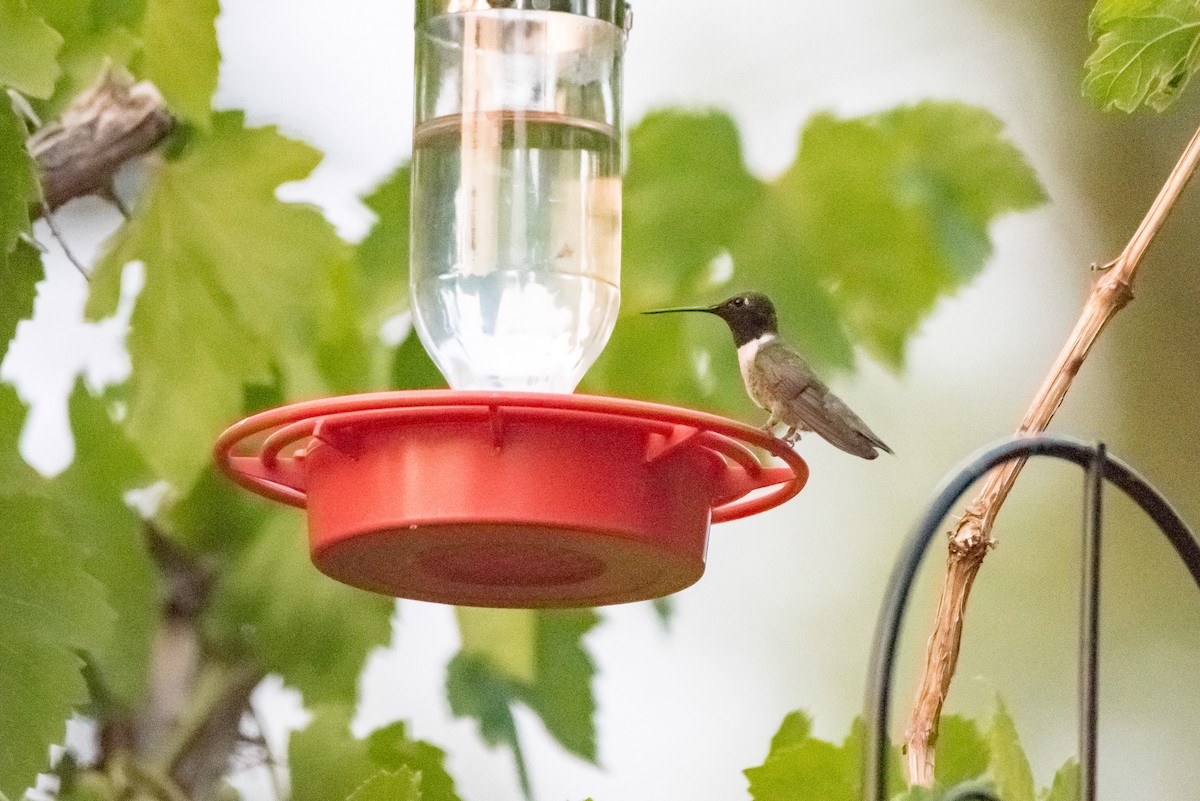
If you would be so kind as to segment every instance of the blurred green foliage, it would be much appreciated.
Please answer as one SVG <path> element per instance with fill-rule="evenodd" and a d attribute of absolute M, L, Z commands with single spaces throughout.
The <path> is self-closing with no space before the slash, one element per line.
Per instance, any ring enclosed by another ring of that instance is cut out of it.
<path fill-rule="evenodd" d="M 988 729 L 981 732 L 977 723 L 952 714 L 944 717 L 941 723 L 933 788 L 904 788 L 900 781 L 900 756 L 897 749 L 889 753 L 889 793 L 898 801 L 936 801 L 963 785 L 984 786 L 1005 801 L 1072 801 L 1078 798 L 1078 766 L 1072 759 L 1058 771 L 1051 787 L 1036 794 L 1028 764 L 1013 723 L 1002 703 L 998 702 Z M 809 717 L 800 711 L 787 714 L 773 740 L 763 765 L 745 770 L 753 801 L 855 801 L 862 797 L 863 766 L 862 755 L 867 730 L 860 719 L 855 721 L 846 740 L 839 746 L 813 737 Z"/>
<path fill-rule="evenodd" d="M 164 573 L 148 547 L 151 530 L 212 576 L 212 595 L 199 620 L 202 667 L 219 674 L 234 666 L 275 673 L 301 692 L 315 720 L 290 741 L 293 799 L 458 799 L 440 748 L 408 737 L 400 722 L 358 740 L 348 731 L 360 673 L 369 650 L 388 642 L 393 603 L 330 582 L 308 564 L 299 517 L 250 499 L 214 475 L 209 452 L 217 432 L 243 412 L 305 396 L 441 383 L 414 336 L 391 348 L 377 337 L 380 322 L 406 308 L 409 171 L 402 165 L 364 200 L 379 221 L 357 248 L 341 240 L 316 208 L 278 200 L 279 185 L 309 176 L 322 154 L 269 128 L 247 128 L 242 113 L 210 109 L 220 63 L 214 0 L 0 0 L 0 88 L 17 92 L 48 120 L 109 67 L 154 81 L 183 125 L 168 151 L 149 164 L 146 191 L 95 264 L 88 312 L 101 317 L 115 310 L 124 272 L 137 262 L 145 274 L 127 338 L 133 372 L 123 387 L 102 399 L 77 386 L 70 403 L 76 462 L 53 482 L 36 475 L 16 453 L 25 408 L 10 387 L 0 384 L 0 509 L 6 556 L 0 563 L 0 639 L 10 657 L 0 661 L 0 796 L 17 798 L 48 765 L 48 745 L 62 741 L 67 716 L 82 710 L 106 727 L 146 713 L 152 642 L 163 621 Z M 1031 169 L 990 112 L 960 103 L 928 101 L 849 119 L 818 113 L 804 127 L 793 164 L 770 180 L 754 175 L 745 164 L 738 129 L 724 113 L 670 110 L 652 113 L 631 129 L 625 192 L 623 314 L 610 345 L 585 382 L 587 391 L 644 397 L 738 414 L 748 413 L 726 332 L 708 319 L 642 319 L 637 312 L 659 306 L 710 301 L 744 288 L 766 290 L 778 301 L 787 334 L 823 369 L 851 369 L 857 348 L 900 370 L 906 343 L 940 298 L 959 290 L 979 273 L 992 249 L 989 226 L 999 215 L 1035 207 L 1046 197 Z M 594 667 L 584 639 L 598 619 L 594 612 L 463 612 L 458 615 L 463 648 L 450 664 L 445 694 L 454 713 L 477 719 L 483 739 L 521 751 L 512 712 L 518 703 L 534 711 L 565 748 L 589 761 L 596 758 Z M 1163 109 L 1177 97 L 1198 67 L 1200 6 L 1190 0 L 1100 0 L 1090 20 L 1096 50 L 1088 61 L 1085 92 L 1104 107 Z M 42 270 L 40 252 L 26 240 L 37 195 L 21 110 L 0 99 L 0 355 L 31 308 Z M 816 740 L 804 714 L 787 716 L 764 764 L 746 771 L 755 799 L 849 798 L 857 795 L 860 727 L 840 746 Z M 987 731 L 953 717 L 943 722 L 937 789 L 985 778 L 1011 799 L 1066 801 L 1079 783 L 1070 764 L 1039 797 L 1011 722 L 1001 707 Z M 97 801 L 126 797 L 128 787 L 85 767 L 62 797 Z M 145 516 L 130 507 L 129 491 L 161 488 L 164 501 Z"/>

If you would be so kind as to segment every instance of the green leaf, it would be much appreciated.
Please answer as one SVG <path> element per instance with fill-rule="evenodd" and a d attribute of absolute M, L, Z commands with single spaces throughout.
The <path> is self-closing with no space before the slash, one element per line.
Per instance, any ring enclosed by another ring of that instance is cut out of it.
<path fill-rule="evenodd" d="M 758 227 L 757 209 L 766 187 L 745 167 L 737 128 L 728 116 L 717 112 L 657 111 L 648 115 L 629 132 L 629 161 L 623 189 L 622 315 L 605 350 L 584 379 L 580 391 L 628 396 L 703 407 L 715 411 L 748 414 L 752 408 L 737 379 L 737 368 L 728 333 L 693 314 L 643 318 L 637 312 L 663 306 L 699 303 L 716 292 L 728 292 L 708 280 L 710 263 L 739 242 L 753 240 L 741 232 Z M 823 353 L 817 355 L 848 363 L 850 350 L 843 338 L 839 355 Z M 775 253 L 785 264 L 794 263 L 794 253 Z M 700 363 L 711 365 L 709 374 L 697 368 Z M 734 256 L 735 276 L 743 262 Z M 813 313 L 819 320 L 822 309 L 814 307 Z"/>
<path fill-rule="evenodd" d="M 744 771 L 750 783 L 750 794 L 754 801 L 789 801 L 857 799 L 862 797 L 862 770 L 866 728 L 861 719 L 855 719 L 846 738 L 840 746 L 813 737 L 811 720 L 804 712 L 796 711 L 786 716 L 772 739 L 768 756 L 762 765 Z M 899 756 L 897 749 L 890 749 L 888 755 L 888 784 L 889 798 L 901 790 Z M 905 797 L 905 801 L 924 801 L 925 796 Z"/>
<path fill-rule="evenodd" d="M 393 357 L 391 386 L 395 389 L 415 389 L 446 388 L 447 384 L 444 378 L 425 350 L 414 329 L 395 350 Z"/>
<path fill-rule="evenodd" d="M 258 533 L 273 509 L 263 500 L 247 492 L 210 466 L 201 475 L 187 496 L 160 512 L 157 523 L 173 540 L 189 551 L 217 555 L 224 558 L 233 558 L 256 540 Z"/>
<path fill-rule="evenodd" d="M 988 746 L 975 723 L 957 715 L 947 715 L 940 720 L 937 744 L 937 757 L 935 765 L 935 778 L 939 786 L 951 787 L 962 782 L 979 778 L 987 770 L 989 762 Z"/>
<path fill-rule="evenodd" d="M 860 763 L 846 746 L 840 747 L 811 737 L 811 720 L 803 712 L 793 712 L 786 716 L 779 731 L 772 740 L 770 752 L 762 765 L 744 770 L 749 782 L 749 791 L 753 801 L 854 801 L 858 796 Z"/>
<path fill-rule="evenodd" d="M 75 650 L 101 648 L 112 629 L 113 615 L 105 600 L 103 588 L 83 569 L 81 555 L 58 532 L 52 509 L 45 501 L 29 496 L 0 496 L 0 536 L 4 543 L 5 558 L 0 560 L 0 693 L 0 792 L 12 798 L 21 798 L 26 788 L 33 785 L 38 772 L 48 767 L 49 745 L 63 741 L 66 719 L 88 696 L 81 672 L 82 662 Z"/>
<path fill-rule="evenodd" d="M 308 704 L 331 702 L 353 704 L 357 696 L 357 682 L 369 651 L 390 641 L 394 600 L 348 587 L 319 573 L 309 559 L 302 513 L 288 509 L 272 515 L 253 542 L 224 572 L 214 594 L 210 619 L 217 642 L 255 658 L 264 670 L 280 674 L 286 683 L 300 691 Z"/>
<path fill-rule="evenodd" d="M 404 722 L 395 722 L 377 730 L 367 736 L 367 752 L 372 763 L 386 770 L 395 771 L 410 768 L 419 774 L 419 787 L 422 801 L 461 801 L 455 790 L 454 780 L 444 768 L 446 754 L 443 750 L 425 741 L 409 739 Z"/>
<path fill-rule="evenodd" d="M 402 768 L 397 771 L 379 771 L 348 797 L 347 801 L 422 801 L 424 797 L 420 789 L 420 775 L 407 768 Z"/>
<path fill-rule="evenodd" d="M 26 408 L 11 385 L 0 381 L 0 495 L 26 494 L 40 491 L 42 477 L 25 462 L 19 453 L 19 439 L 26 415 Z"/>
<path fill-rule="evenodd" d="M 710 261 L 737 241 L 743 231 L 756 225 L 755 212 L 765 187 L 744 165 L 739 133 L 731 117 L 719 112 L 684 113 L 673 110 L 649 113 L 629 134 L 629 162 L 624 181 L 623 252 L 638 264 L 655 266 L 644 273 L 635 268 L 625 271 L 626 289 L 631 289 L 636 299 L 659 302 L 698 293 L 708 288 L 705 279 Z"/>
<path fill-rule="evenodd" d="M 581 640 L 599 621 L 599 615 L 592 609 L 573 610 L 545 610 L 536 612 L 537 628 L 536 679 L 524 688 L 522 700 L 540 716 L 548 731 L 569 751 L 593 763 L 596 759 L 596 737 L 594 719 L 596 705 L 592 687 L 595 665 Z"/>
<path fill-rule="evenodd" d="M 204 129 L 210 127 L 211 99 L 217 85 L 220 56 L 214 22 L 219 12 L 218 0 L 147 0 L 142 30 L 143 47 L 141 74 L 158 87 L 174 114 Z"/>
<path fill-rule="evenodd" d="M 533 683 L 537 677 L 537 613 L 533 611 L 468 607 L 457 607 L 455 611 L 460 637 L 462 654 L 480 657 L 501 675 L 514 682 Z"/>
<path fill-rule="evenodd" d="M 65 532 L 84 557 L 84 568 L 104 586 L 107 600 L 119 619 L 112 637 L 92 654 L 106 690 L 130 708 L 135 707 L 145 692 L 153 639 L 159 618 L 160 587 L 157 570 L 148 552 L 141 519 L 124 501 L 125 492 L 147 485 L 151 476 L 138 454 L 113 422 L 101 401 L 89 395 L 80 381 L 69 399 L 70 416 L 76 455 L 70 467 L 50 484 L 50 493 L 63 520 Z"/>
<path fill-rule="evenodd" d="M 352 705 L 326 704 L 312 708 L 313 719 L 306 729 L 291 734 L 288 751 L 292 789 L 291 801 L 328 801 L 347 798 L 360 786 L 381 769 L 368 758 L 366 743 L 353 737 L 349 727 L 352 716 Z"/>
<path fill-rule="evenodd" d="M 291 393 L 306 396 L 331 393 L 346 394 L 384 388 L 388 384 L 392 355 L 379 338 L 379 323 L 370 310 L 372 294 L 367 288 L 353 261 L 347 257 L 328 262 L 320 294 L 323 299 L 316 324 L 316 373 L 310 376 L 311 385 L 305 388 L 296 378 L 306 369 L 310 371 L 315 349 L 300 346 L 293 349 L 285 360 Z"/>
<path fill-rule="evenodd" d="M 737 290 L 756 289 L 771 294 L 779 309 L 784 334 L 820 368 L 848 368 L 858 345 L 893 367 L 902 366 L 905 343 L 939 300 L 975 278 L 991 250 L 987 226 L 1004 212 L 1030 208 L 1044 200 L 1044 193 L 1021 153 L 1001 136 L 1001 123 L 987 111 L 962 104 L 928 102 L 846 121 L 820 113 L 807 124 L 795 162 L 776 180 L 763 181 L 748 173 L 735 128 L 727 116 L 717 113 L 656 112 L 630 131 L 630 160 L 625 182 L 623 312 L 609 345 L 583 383 L 586 391 L 641 397 L 739 415 L 750 414 L 727 329 L 718 321 L 699 314 L 644 318 L 637 313 L 661 306 L 699 304 L 722 299 Z"/>
<path fill-rule="evenodd" d="M 507 744 L 513 747 L 519 763 L 521 758 L 511 706 L 515 699 L 515 692 L 510 682 L 485 658 L 479 655 L 458 652 L 448 664 L 446 691 L 451 711 L 458 717 L 471 717 L 477 720 L 482 738 L 489 745 Z"/>
<path fill-rule="evenodd" d="M 1045 200 L 1044 193 L 1020 151 L 1001 137 L 1002 123 L 988 111 L 964 104 L 928 101 L 857 119 L 841 120 L 825 113 L 812 117 L 803 133 L 799 158 L 775 186 L 780 204 L 798 225 L 804 248 L 852 340 L 891 366 L 902 366 L 905 343 L 941 297 L 956 292 L 978 274 L 991 250 L 987 226 L 1004 212 L 1033 208 Z M 789 320 L 804 315 L 803 308 L 785 306 Z"/>
<path fill-rule="evenodd" d="M 463 647 L 450 664 L 446 689 L 453 713 L 478 719 L 482 737 L 490 744 L 507 744 L 513 748 L 524 787 L 528 789 L 521 749 L 512 715 L 512 707 L 520 701 L 537 713 L 551 734 L 568 750 L 594 763 L 596 752 L 594 720 L 595 704 L 591 683 L 596 668 L 582 644 L 582 637 L 600 620 L 594 610 L 492 610 L 461 608 L 457 610 Z"/>
<path fill-rule="evenodd" d="M 377 221 L 367 235 L 356 248 L 355 257 L 365 284 L 374 301 L 369 313 L 376 326 L 388 316 L 399 313 L 408 308 L 411 169 L 406 163 L 400 167 L 363 200 L 376 215 Z"/>
<path fill-rule="evenodd" d="M 0 185 L 4 190 L 0 195 L 0 255 L 11 253 L 21 234 L 30 232 L 29 208 L 38 198 L 37 185 L 33 162 L 25 146 L 28 133 L 25 123 L 9 98 L 0 96 Z"/>
<path fill-rule="evenodd" d="M 1103 108 L 1131 112 L 1144 104 L 1161 112 L 1172 104 L 1200 66 L 1200 4 L 1194 0 L 1098 0 L 1089 18 L 1089 31 L 1097 46 L 1085 63 L 1087 71 L 1083 85 L 1084 94 Z"/>
<path fill-rule="evenodd" d="M 0 0 L 0 88 L 6 85 L 26 94 L 41 98 L 49 97 L 60 72 L 55 58 L 62 44 L 62 37 L 32 10 L 28 6 L 25 0 Z"/>
<path fill-rule="evenodd" d="M 997 698 L 997 707 L 986 737 L 991 750 L 990 773 L 995 782 L 999 795 L 1006 801 L 1034 801 L 1034 785 L 1031 770 L 1019 741 L 1014 723 L 1003 703 Z"/>
<path fill-rule="evenodd" d="M 674 603 L 671 596 L 665 596 L 651 600 L 651 605 L 657 618 L 665 630 L 669 629 L 675 612 Z"/>
<path fill-rule="evenodd" d="M 459 652 L 451 660 L 447 668 L 446 692 L 451 711 L 455 716 L 475 718 L 479 726 L 481 738 L 489 745 L 507 745 L 512 749 L 522 789 L 527 799 L 531 797 L 531 789 L 525 763 L 511 708 L 517 697 L 517 687 L 482 655 Z"/>
<path fill-rule="evenodd" d="M 355 739 L 349 729 L 353 706 L 326 703 L 313 709 L 314 718 L 307 728 L 292 735 L 289 750 L 294 801 L 325 801 L 352 797 L 361 801 L 385 796 L 357 795 L 370 787 L 372 793 L 390 790 L 389 799 L 419 798 L 423 801 L 460 801 L 454 790 L 454 781 L 444 769 L 445 752 L 427 742 L 408 739 L 403 722 L 391 724 L 370 734 L 366 740 Z M 385 775 L 407 777 L 406 781 L 388 784 Z M 372 782 L 380 783 L 377 789 Z"/>
<path fill-rule="evenodd" d="M 127 67 L 141 48 L 140 38 L 134 33 L 140 25 L 145 0 L 105 0 L 101 3 L 90 0 L 31 0 L 30 6 L 62 35 L 64 43 L 57 59 L 62 71 L 51 97 L 34 105 L 44 120 L 56 119 L 74 97 L 91 85 L 104 69 L 114 66 Z"/>
<path fill-rule="evenodd" d="M 1080 772 L 1078 763 L 1072 758 L 1056 773 L 1051 787 L 1039 797 L 1041 801 L 1077 801 L 1080 797 Z"/>
<path fill-rule="evenodd" d="M 771 740 L 769 753 L 775 753 L 792 747 L 801 745 L 812 737 L 812 722 L 806 713 L 798 710 L 787 714 L 776 733 Z"/>
<path fill-rule="evenodd" d="M 0 96 L 0 360 L 2 360 L 13 337 L 18 323 L 32 315 L 36 284 L 44 277 L 40 254 L 29 242 L 20 240 L 21 234 L 31 234 L 29 208 L 38 199 L 38 188 L 33 164 L 25 145 L 27 131 L 25 123 L 9 98 Z M 0 69 L 4 58 L 4 18 L 9 0 L 0 0 Z M 0 75 L 0 93 L 4 78 Z"/>
<path fill-rule="evenodd" d="M 64 781 L 61 790 L 55 797 L 59 801 L 118 801 L 120 794 L 109 778 L 101 772 L 87 771 L 75 777 L 70 783 Z"/>
<path fill-rule="evenodd" d="M 0 252 L 0 360 L 2 360 L 14 336 L 18 323 L 32 316 L 37 284 L 44 278 L 44 272 L 40 254 L 34 246 L 26 242 L 18 242 L 10 253 Z"/>
<path fill-rule="evenodd" d="M 127 431 L 154 470 L 185 493 L 209 462 L 212 440 L 240 413 L 245 383 L 270 383 L 273 365 L 294 365 L 294 353 L 313 349 L 323 336 L 320 325 L 329 272 L 348 258 L 348 250 L 316 208 L 281 202 L 274 195 L 280 183 L 304 178 L 319 161 L 319 154 L 308 146 L 281 136 L 272 128 L 245 129 L 240 112 L 214 114 L 212 135 L 197 135 L 180 157 L 161 166 L 132 218 L 117 234 L 94 271 L 88 310 L 91 317 L 113 313 L 123 267 L 134 260 L 144 263 L 145 284 L 134 309 L 127 343 L 133 367 L 129 381 Z M 307 376 L 296 383 L 310 388 Z"/>
<path fill-rule="evenodd" d="M 29 209 L 39 196 L 33 163 L 25 146 L 27 134 L 26 126 L 19 113 L 7 97 L 0 96 L 0 360 L 2 360 L 13 337 L 18 323 L 32 315 L 36 284 L 44 277 L 40 254 L 34 246 L 20 237 L 31 233 Z M 4 15 L 5 0 L 0 0 L 0 18 Z M 0 40 L 4 36 L 2 19 L 0 19 Z M 3 57 L 4 43 L 0 41 L 0 61 Z"/>

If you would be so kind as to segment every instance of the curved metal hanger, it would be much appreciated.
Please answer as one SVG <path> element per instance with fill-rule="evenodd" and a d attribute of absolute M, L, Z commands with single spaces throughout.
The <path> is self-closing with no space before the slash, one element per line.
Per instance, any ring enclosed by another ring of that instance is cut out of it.
<path fill-rule="evenodd" d="M 1156 522 L 1200 589 L 1200 546 L 1182 519 L 1161 494 L 1130 467 L 1108 455 L 1103 444 L 1088 445 L 1066 438 L 1045 435 L 1012 440 L 991 448 L 975 458 L 948 480 L 904 545 L 887 587 L 874 638 L 864 718 L 867 726 L 863 784 L 866 801 L 887 801 L 888 714 L 898 636 L 917 571 L 945 516 L 971 486 L 993 468 L 1008 461 L 1037 456 L 1048 456 L 1076 463 L 1086 470 L 1084 498 L 1084 531 L 1080 647 L 1080 801 L 1095 801 L 1100 553 L 1102 522 L 1102 489 L 1105 481 L 1114 484 Z M 944 801 L 1000 801 L 987 786 L 973 784 L 957 788 Z"/>

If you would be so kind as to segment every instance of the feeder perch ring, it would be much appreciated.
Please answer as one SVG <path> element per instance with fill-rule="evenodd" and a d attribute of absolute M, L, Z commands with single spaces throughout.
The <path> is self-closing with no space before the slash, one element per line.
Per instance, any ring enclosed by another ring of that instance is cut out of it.
<path fill-rule="evenodd" d="M 310 552 L 317 569 L 340 581 L 383 594 L 462 605 L 535 608 L 602 605 L 659 597 L 693 584 L 703 572 L 709 524 L 742 518 L 777 506 L 798 494 L 808 478 L 808 466 L 789 446 L 760 429 L 719 416 L 647 402 L 597 396 L 508 392 L 424 390 L 372 393 L 303 402 L 259 413 L 228 428 L 215 445 L 216 462 L 230 478 L 253 492 L 308 511 Z M 783 461 L 783 465 L 763 465 L 755 447 Z"/>

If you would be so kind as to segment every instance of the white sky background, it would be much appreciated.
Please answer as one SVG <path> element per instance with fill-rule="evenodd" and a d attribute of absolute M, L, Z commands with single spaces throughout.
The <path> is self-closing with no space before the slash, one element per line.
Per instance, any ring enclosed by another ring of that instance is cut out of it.
<path fill-rule="evenodd" d="M 582 763 L 550 742 L 531 713 L 519 718 L 538 801 L 722 800 L 746 797 L 743 769 L 760 763 L 785 712 L 802 707 L 815 715 L 818 735 L 841 740 L 861 705 L 870 635 L 891 558 L 943 475 L 971 450 L 1010 431 L 1073 322 L 1088 279 L 1086 265 L 1103 258 L 1082 197 L 1066 179 L 1061 131 L 1083 104 L 1058 67 L 1065 55 L 1043 53 L 977 4 L 945 0 L 707 3 L 684 0 L 641 0 L 627 53 L 625 94 L 627 123 L 662 105 L 716 106 L 735 114 L 752 168 L 768 176 L 791 161 L 803 120 L 817 109 L 856 115 L 928 97 L 976 102 L 999 114 L 1049 190 L 1053 203 L 1037 212 L 1005 218 L 993 228 L 997 252 L 979 282 L 943 304 L 910 347 L 910 365 L 898 378 L 865 361 L 858 376 L 835 382 L 837 390 L 899 454 L 867 463 L 809 438 L 799 447 L 813 470 L 809 487 L 784 509 L 713 529 L 707 576 L 676 599 L 677 615 L 667 634 L 645 606 L 610 608 L 588 642 L 597 661 L 601 770 Z M 372 220 L 358 200 L 408 155 L 411 135 L 412 9 L 409 0 L 224 0 L 218 32 L 224 57 L 217 106 L 246 109 L 249 124 L 271 124 L 324 150 L 327 158 L 308 181 L 281 189 L 282 197 L 318 203 L 346 238 L 358 239 Z M 413 733 L 445 748 L 462 796 L 470 801 L 517 801 L 520 797 L 510 757 L 481 745 L 472 722 L 451 719 L 443 693 L 444 665 L 458 646 L 450 607 L 402 601 L 394 648 L 375 654 L 365 678 L 360 731 L 403 717 Z M 34 405 L 25 451 L 43 470 L 58 470 L 71 459 L 64 404 L 74 375 L 86 365 L 94 382 L 118 379 L 128 368 L 118 324 L 100 328 L 79 323 L 85 286 L 56 253 L 32 323 L 25 325 L 4 369 Z M 1041 785 L 1073 750 L 1073 630 L 1068 619 L 1061 647 L 1037 676 L 1014 660 L 978 660 L 965 667 L 950 704 L 983 716 L 996 689 L 1004 695 L 1030 748 Z M 1135 776 L 1113 769 L 1104 776 L 1113 797 L 1183 798 L 1183 786 L 1170 772 L 1194 760 L 1195 738 L 1146 740 Z M 118 219 L 98 203 L 75 203 L 61 214 L 75 250 L 86 260 Z M 271 684 L 256 699 L 277 730 L 296 718 L 294 700 Z M 1099 426 L 1106 410 L 1101 402 L 1065 408 L 1060 428 L 1084 434 Z M 910 666 L 925 635 L 926 609 L 917 604 L 902 663 Z M 1093 360 L 1075 393 L 1101 386 L 1104 364 Z M 260 798 L 270 798 L 262 777 L 244 776 L 242 785 Z M 1021 620 L 991 633 L 1020 643 Z M 1069 612 L 1075 603 L 1073 577 L 1059 591 Z M 911 681 L 898 689 L 903 715 Z"/>

